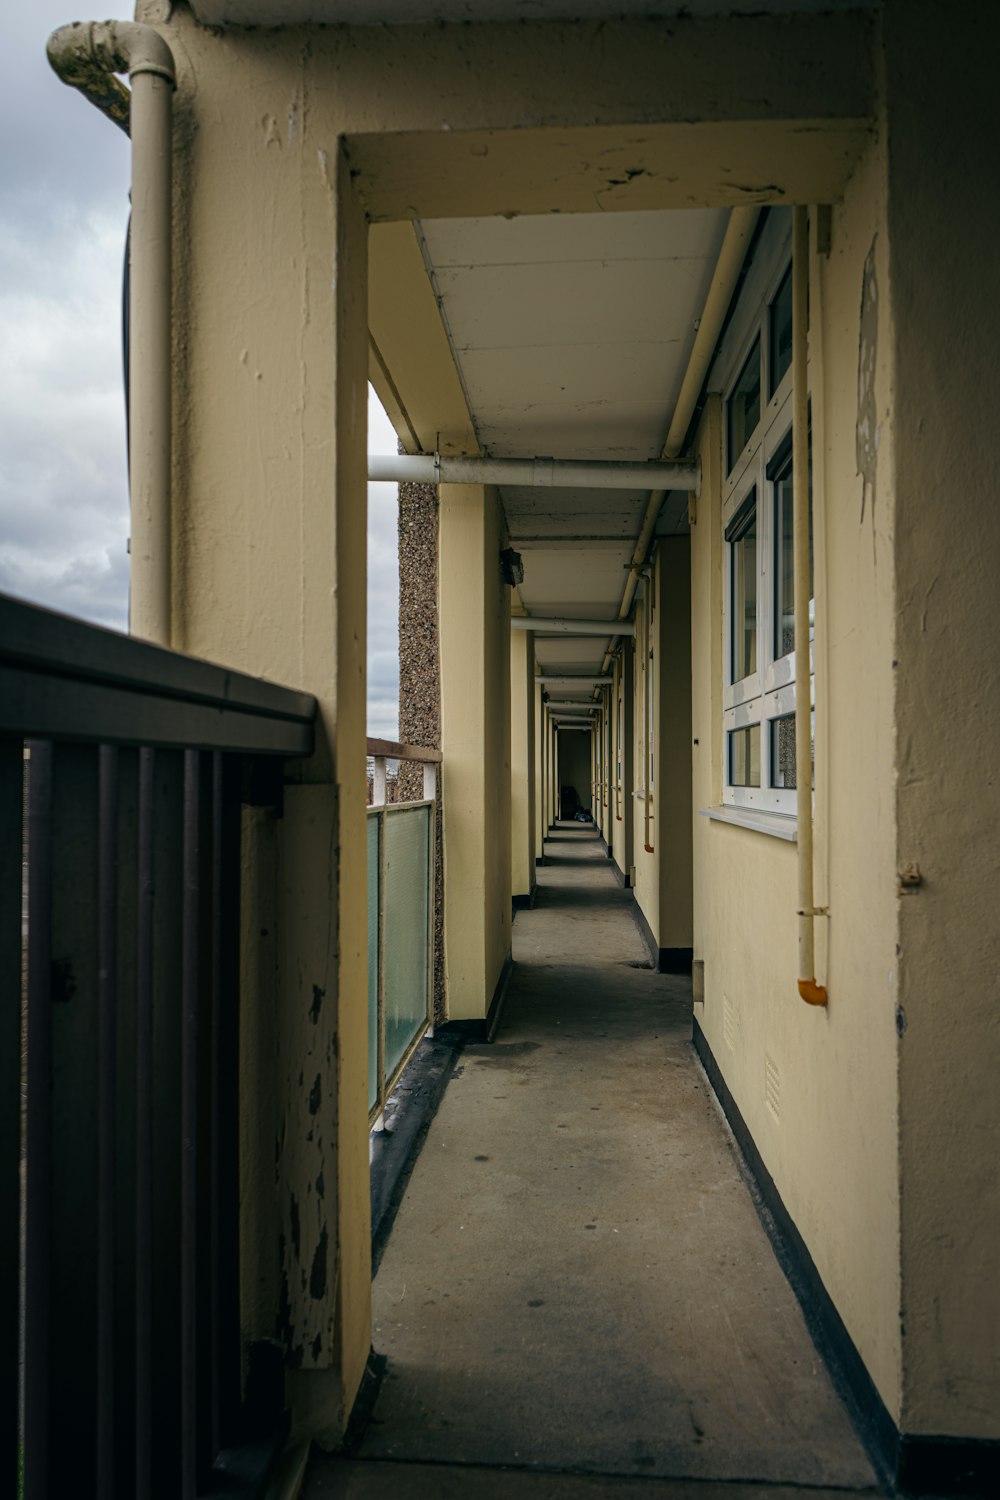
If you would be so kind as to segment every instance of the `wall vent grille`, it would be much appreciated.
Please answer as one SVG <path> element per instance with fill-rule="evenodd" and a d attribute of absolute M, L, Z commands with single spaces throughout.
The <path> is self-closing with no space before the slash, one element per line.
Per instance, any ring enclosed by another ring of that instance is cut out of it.
<path fill-rule="evenodd" d="M 776 1062 L 770 1054 L 765 1054 L 764 1075 L 764 1091 L 766 1103 L 776 1121 L 780 1121 L 780 1112 L 781 1102 L 780 1098 L 781 1088 L 780 1071 Z"/>

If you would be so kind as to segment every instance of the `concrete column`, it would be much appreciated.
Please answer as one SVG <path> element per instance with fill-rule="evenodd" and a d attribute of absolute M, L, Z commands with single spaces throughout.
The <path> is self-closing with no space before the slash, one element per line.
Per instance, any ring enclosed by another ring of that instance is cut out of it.
<path fill-rule="evenodd" d="M 661 969 L 684 971 L 691 965 L 693 920 L 691 675 L 690 544 L 687 536 L 661 540 L 657 550 L 654 676 L 655 743 L 654 840 L 659 876 L 659 912 L 658 935 Z"/>
<path fill-rule="evenodd" d="M 367 994 L 365 834 L 367 222 L 335 139 L 303 109 L 297 134 L 279 152 L 269 147 L 259 121 L 288 115 L 286 79 L 264 65 L 231 70 L 220 48 L 210 45 L 201 53 L 198 89 L 184 89 L 195 127 L 179 136 L 176 163 L 184 255 L 176 257 L 175 309 L 184 333 L 175 369 L 173 620 L 178 648 L 314 693 L 319 701 L 316 752 L 308 763 L 291 763 L 271 805 L 247 815 L 242 1005 L 251 1022 L 242 1060 L 253 1091 L 243 1119 L 242 1234 L 247 1267 L 262 1267 L 260 1280 L 243 1288 L 245 1338 L 282 1342 L 294 1433 L 332 1443 L 340 1438 L 370 1350 L 370 1240 L 367 1121 Z M 191 285 L 213 289 L 191 316 Z"/>
<path fill-rule="evenodd" d="M 533 684 L 534 707 L 533 720 L 533 755 L 535 786 L 534 813 L 534 857 L 536 865 L 542 861 L 544 853 L 543 845 L 545 830 L 545 743 L 544 739 L 545 727 L 545 720 L 541 686 L 536 680 Z"/>
<path fill-rule="evenodd" d="M 894 888 L 898 924 L 894 961 L 899 986 L 894 1018 L 888 986 L 878 1004 L 887 1026 L 894 1020 L 898 1052 L 901 1243 L 902 1429 L 914 1437 L 1000 1439 L 1000 1281 L 995 1272 L 1000 1219 L 996 1150 L 1000 1135 L 1000 1032 L 997 1025 L 996 831 L 1000 814 L 1000 788 L 991 753 L 1000 729 L 1000 676 L 995 635 L 997 560 L 1000 556 L 1000 510 L 996 503 L 1000 434 L 990 412 L 998 323 L 990 278 L 1000 226 L 998 195 L 986 193 L 967 153 L 1000 131 L 1000 113 L 988 49 L 976 48 L 939 3 L 885 3 L 888 275 L 874 236 L 865 267 L 859 368 L 865 372 L 883 359 L 887 339 L 894 382 L 891 450 L 863 423 L 877 408 L 870 384 L 858 413 L 858 466 L 867 487 L 861 521 L 879 568 L 878 587 L 894 597 L 896 868 L 883 876 Z M 959 68 L 962 82 L 949 111 L 926 111 L 927 89 Z M 918 1478 L 921 1449 L 904 1450 L 904 1478 Z M 997 1454 L 979 1455 L 984 1492 L 991 1487 Z M 967 1467 L 975 1466 L 976 1451 L 957 1449 Z M 880 527 L 893 539 L 887 554 Z"/>
<path fill-rule="evenodd" d="M 613 758 L 613 716 L 614 706 L 610 692 L 605 692 L 603 700 L 606 706 L 603 715 L 603 777 L 602 800 L 604 827 L 604 836 L 610 853 L 613 849 L 614 833 L 614 798 L 613 775 L 614 771 Z"/>
<path fill-rule="evenodd" d="M 438 605 L 438 492 L 434 485 L 400 484 L 398 498 L 399 613 L 398 620 L 399 658 L 399 741 L 425 747 L 441 747 L 440 663 Z M 443 767 L 438 766 L 435 871 L 434 1018 L 437 1023 L 445 1019 L 442 808 L 445 793 Z M 422 800 L 424 767 L 414 762 L 400 762 L 398 794 L 402 800 Z"/>
<path fill-rule="evenodd" d="M 445 933 L 448 1015 L 450 1020 L 486 1020 L 501 983 L 510 951 L 511 915 L 511 776 L 509 587 L 503 581 L 499 558 L 502 542 L 500 504 L 493 487 L 448 485 L 440 489 L 440 631 L 443 764 L 447 791 L 444 809 Z"/>
<path fill-rule="evenodd" d="M 633 639 L 626 639 L 623 644 L 621 666 L 622 717 L 622 742 L 621 753 L 622 799 L 621 850 L 620 865 L 627 885 L 632 885 L 634 861 L 634 821 L 635 809 L 634 786 L 634 702 L 635 656 Z"/>
<path fill-rule="evenodd" d="M 534 683 L 534 634 L 527 631 L 512 631 L 510 643 L 511 763 L 511 875 L 513 900 L 518 904 L 529 904 L 535 887 L 534 843 L 535 839 L 534 786 L 534 714 L 536 689 Z"/>

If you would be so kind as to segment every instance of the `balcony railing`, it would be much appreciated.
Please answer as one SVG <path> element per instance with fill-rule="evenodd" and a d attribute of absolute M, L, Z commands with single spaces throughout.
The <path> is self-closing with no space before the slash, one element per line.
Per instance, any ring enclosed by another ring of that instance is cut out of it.
<path fill-rule="evenodd" d="M 436 787 L 441 751 L 369 738 L 368 753 L 373 762 L 373 805 L 368 808 L 367 843 L 368 915 L 369 1119 L 377 1123 L 395 1084 L 434 1018 Z M 387 802 L 387 765 L 389 761 L 423 763 L 423 799 Z"/>
<path fill-rule="evenodd" d="M 215 1494 L 254 1495 L 283 1437 L 281 1374 L 241 1344 L 239 1293 L 239 1116 L 241 806 L 262 783 L 281 786 L 281 760 L 311 753 L 315 707 L 313 698 L 0 597 L 0 964 L 4 997 L 0 1038 L 0 1311 L 4 1372 L 0 1440 L 10 1490 L 16 1453 L 26 1500 L 62 1495 L 182 1500 Z"/>

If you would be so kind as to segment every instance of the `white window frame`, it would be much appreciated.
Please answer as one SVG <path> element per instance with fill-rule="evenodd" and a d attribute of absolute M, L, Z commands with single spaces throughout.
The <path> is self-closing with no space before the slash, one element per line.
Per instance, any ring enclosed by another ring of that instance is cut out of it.
<path fill-rule="evenodd" d="M 776 527 L 775 480 L 768 472 L 791 433 L 792 371 L 788 367 L 773 395 L 768 396 L 771 382 L 771 307 L 790 263 L 790 215 L 775 212 L 769 217 L 717 363 L 719 379 L 711 384 L 723 394 L 724 479 L 722 501 L 723 591 L 723 727 L 722 732 L 723 804 L 795 817 L 797 790 L 772 786 L 772 724 L 795 711 L 795 652 L 775 656 L 776 565 L 775 536 Z M 757 568 L 757 671 L 733 682 L 733 548 L 738 538 L 727 540 L 726 533 L 753 490 L 756 494 Z M 760 347 L 761 418 L 729 472 L 729 400 L 757 339 Z M 753 725 L 760 726 L 760 787 L 743 787 L 731 783 L 730 734 Z M 815 705 L 813 633 L 814 600 L 810 600 L 810 697 Z"/>

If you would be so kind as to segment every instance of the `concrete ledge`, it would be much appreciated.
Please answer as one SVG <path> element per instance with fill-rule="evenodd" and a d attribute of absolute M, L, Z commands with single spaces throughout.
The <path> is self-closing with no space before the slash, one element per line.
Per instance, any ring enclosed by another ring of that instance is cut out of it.
<path fill-rule="evenodd" d="M 374 1274 L 389 1236 L 395 1216 L 409 1181 L 410 1172 L 452 1072 L 463 1043 L 458 1036 L 440 1036 L 439 1032 L 433 1039 L 425 1038 L 415 1052 L 412 1060 L 397 1084 L 393 1097 L 396 1101 L 390 1128 L 373 1134 L 370 1179 L 372 1240 L 372 1269 Z"/>
<path fill-rule="evenodd" d="M 302 1490 L 310 1453 L 310 1443 L 302 1443 L 287 1449 L 282 1455 L 265 1495 L 264 1500 L 297 1500 Z"/>
<path fill-rule="evenodd" d="M 736 1139 L 756 1192 L 755 1207 L 787 1278 L 801 1306 L 807 1327 L 880 1477 L 898 1494 L 917 1496 L 982 1496 L 1000 1494 L 1000 1442 L 996 1440 L 900 1433 L 875 1386 L 764 1163 L 696 1018 L 693 1023 L 693 1044 Z"/>

